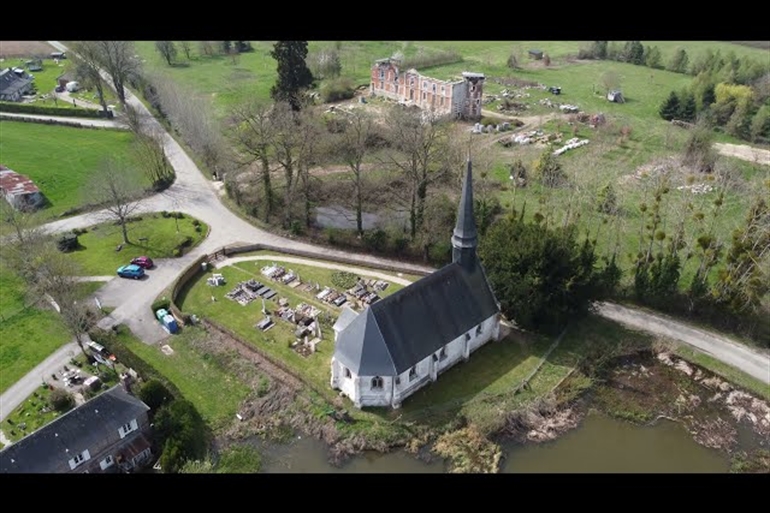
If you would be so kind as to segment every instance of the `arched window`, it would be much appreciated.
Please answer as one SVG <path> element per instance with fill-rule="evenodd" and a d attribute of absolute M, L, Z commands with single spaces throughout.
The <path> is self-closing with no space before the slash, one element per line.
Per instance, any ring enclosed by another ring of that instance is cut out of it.
<path fill-rule="evenodd" d="M 351 374 L 350 370 L 346 367 L 344 367 L 343 370 L 343 374 L 345 378 L 351 378 Z"/>
<path fill-rule="evenodd" d="M 445 347 L 442 347 L 439 353 L 439 359 L 442 360 L 446 359 L 447 358 L 446 349 Z"/>
<path fill-rule="evenodd" d="M 417 378 L 417 376 L 416 367 L 412 367 L 409 371 L 409 380 L 412 381 Z"/>
<path fill-rule="evenodd" d="M 374 390 L 381 390 L 383 387 L 383 378 L 378 376 L 376 376 L 371 379 L 371 388 Z"/>
<path fill-rule="evenodd" d="M 476 330 L 476 334 L 477 336 L 481 335 L 482 331 L 482 326 L 481 324 L 477 326 Z"/>

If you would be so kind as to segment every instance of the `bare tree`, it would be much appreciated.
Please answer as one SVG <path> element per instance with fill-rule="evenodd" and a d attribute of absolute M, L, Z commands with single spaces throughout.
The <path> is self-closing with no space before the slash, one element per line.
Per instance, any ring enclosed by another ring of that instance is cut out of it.
<path fill-rule="evenodd" d="M 425 202 L 429 185 L 443 176 L 447 169 L 442 164 L 442 154 L 447 146 L 447 125 L 442 118 L 434 116 L 421 110 L 397 106 L 390 109 L 385 137 L 391 142 L 392 151 L 386 153 L 385 160 L 403 174 L 409 189 L 406 194 L 402 194 L 408 204 L 410 220 L 410 236 L 414 239 L 422 223 Z"/>
<path fill-rule="evenodd" d="M 80 269 L 76 262 L 59 251 L 50 242 L 43 247 L 35 260 L 35 279 L 30 284 L 31 291 L 38 296 L 46 296 L 55 302 L 65 326 L 75 339 L 81 349 L 85 354 L 84 342 L 86 333 L 95 326 L 99 318 L 99 314 L 95 307 L 88 302 L 78 287 L 77 276 L 81 274 Z"/>
<path fill-rule="evenodd" d="M 373 135 L 377 133 L 378 129 L 374 119 L 368 112 L 358 109 L 345 114 L 342 132 L 337 135 L 337 151 L 338 155 L 350 170 L 349 176 L 353 183 L 354 201 L 353 201 L 356 219 L 356 228 L 359 236 L 363 236 L 363 217 L 364 160 L 370 151 L 370 142 Z"/>
<path fill-rule="evenodd" d="M 299 125 L 298 129 L 299 143 L 298 179 L 304 207 L 304 223 L 306 227 L 310 227 L 312 220 L 312 205 L 317 187 L 314 187 L 314 180 L 310 170 L 319 165 L 322 159 L 328 157 L 327 146 L 327 133 L 314 111 L 310 109 L 304 109 L 299 115 Z"/>
<path fill-rule="evenodd" d="M 181 41 L 180 40 L 179 45 L 187 60 L 191 60 L 191 58 L 192 46 L 190 41 Z"/>
<path fill-rule="evenodd" d="M 178 131 L 185 141 L 202 160 L 206 167 L 216 174 L 221 174 L 221 164 L 226 161 L 224 139 L 217 118 L 214 114 L 210 103 L 192 92 L 181 88 L 169 77 L 164 74 L 154 74 L 146 77 L 148 81 L 156 90 L 157 99 L 171 124 Z"/>
<path fill-rule="evenodd" d="M 140 68 L 140 62 L 136 56 L 133 41 L 94 41 L 93 43 L 96 48 L 96 55 L 101 66 L 111 77 L 113 84 L 115 90 L 121 103 L 126 104 L 125 88 L 125 84 L 131 80 L 134 76 L 139 74 Z"/>
<path fill-rule="evenodd" d="M 121 227 L 124 243 L 129 244 L 127 221 L 139 209 L 141 201 L 139 200 L 142 190 L 128 175 L 122 163 L 112 160 L 105 160 L 102 165 L 98 176 L 93 184 L 89 186 L 89 191 L 93 191 L 97 199 L 107 204 L 105 211 L 107 219 L 115 221 Z"/>
<path fill-rule="evenodd" d="M 173 41 L 156 41 L 155 44 L 156 49 L 165 60 L 169 66 L 172 66 L 176 57 L 177 53 L 177 49 Z"/>
<path fill-rule="evenodd" d="M 302 139 L 299 132 L 298 116 L 285 101 L 275 104 L 272 117 L 274 130 L 274 137 L 273 142 L 275 158 L 284 172 L 284 185 L 285 189 L 284 200 L 284 218 L 283 223 L 285 228 L 289 227 L 292 219 L 298 174 L 298 169 Z"/>
<path fill-rule="evenodd" d="M 108 107 L 105 99 L 104 90 L 104 80 L 101 73 L 101 68 L 103 60 L 101 56 L 102 50 L 96 41 L 81 41 L 73 43 L 73 51 L 70 55 L 76 68 L 77 75 L 83 79 L 86 84 L 93 87 L 96 91 L 99 102 L 104 112 L 108 112 Z"/>
<path fill-rule="evenodd" d="M 270 154 L 273 136 L 273 131 L 271 117 L 271 104 L 259 101 L 250 100 L 232 108 L 229 116 L 227 133 L 229 138 L 235 145 L 237 152 L 236 159 L 239 167 L 246 169 L 257 163 L 260 169 L 259 174 L 261 178 L 264 199 L 263 220 L 268 221 L 273 211 L 275 202 L 271 182 Z"/>
<path fill-rule="evenodd" d="M 166 157 L 162 142 L 162 135 L 153 123 L 147 123 L 149 116 L 127 104 L 124 110 L 126 124 L 135 137 L 132 148 L 138 164 L 142 169 L 150 182 L 155 189 L 162 189 L 169 185 L 173 180 L 176 173 Z"/>

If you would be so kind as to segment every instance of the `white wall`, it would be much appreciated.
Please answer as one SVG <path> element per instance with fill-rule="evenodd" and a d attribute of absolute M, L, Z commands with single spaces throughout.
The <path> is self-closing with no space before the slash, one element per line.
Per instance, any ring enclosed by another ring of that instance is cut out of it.
<path fill-rule="evenodd" d="M 444 346 L 445 358 L 440 357 L 440 350 L 435 353 L 428 356 L 415 365 L 416 377 L 410 380 L 408 370 L 396 377 L 390 376 L 380 376 L 383 380 L 383 387 L 379 390 L 372 390 L 371 385 L 373 376 L 358 376 L 351 371 L 351 378 L 344 378 L 344 366 L 332 358 L 332 369 L 331 386 L 350 398 L 356 407 L 388 406 L 399 407 L 402 401 L 423 387 L 438 379 L 439 375 L 464 359 L 476 350 L 491 340 L 496 340 L 499 332 L 499 316 L 495 314 L 481 323 L 481 332 L 477 335 L 475 326 L 468 333 L 471 339 L 467 340 L 464 334 Z"/>

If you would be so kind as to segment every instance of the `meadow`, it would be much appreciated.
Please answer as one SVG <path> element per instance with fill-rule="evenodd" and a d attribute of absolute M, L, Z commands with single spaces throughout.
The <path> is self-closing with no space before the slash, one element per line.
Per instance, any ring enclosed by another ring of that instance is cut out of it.
<path fill-rule="evenodd" d="M 3 165 L 32 179 L 48 200 L 48 205 L 39 213 L 41 220 L 50 220 L 60 216 L 68 211 L 96 201 L 89 186 L 98 177 L 100 165 L 109 157 L 127 164 L 127 172 L 141 186 L 148 186 L 149 182 L 137 167 L 130 165 L 133 161 L 131 151 L 133 135 L 126 131 L 118 130 L 80 128 L 66 126 L 31 123 L 1 119 L 0 124 L 0 153 Z"/>

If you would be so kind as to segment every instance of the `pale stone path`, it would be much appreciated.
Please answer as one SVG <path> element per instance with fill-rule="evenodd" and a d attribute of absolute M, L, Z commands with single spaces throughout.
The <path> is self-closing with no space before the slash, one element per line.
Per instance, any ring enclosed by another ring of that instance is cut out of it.
<path fill-rule="evenodd" d="M 240 262 L 251 261 L 263 261 L 293 263 L 298 264 L 322 268 L 349 272 L 382 280 L 390 281 L 400 285 L 407 286 L 413 282 L 404 278 L 385 273 L 347 265 L 329 262 L 325 262 L 297 257 L 270 255 L 252 255 L 254 256 L 234 257 L 215 263 L 215 267 L 219 268 L 232 265 Z"/>

